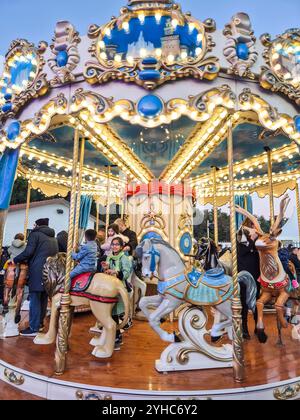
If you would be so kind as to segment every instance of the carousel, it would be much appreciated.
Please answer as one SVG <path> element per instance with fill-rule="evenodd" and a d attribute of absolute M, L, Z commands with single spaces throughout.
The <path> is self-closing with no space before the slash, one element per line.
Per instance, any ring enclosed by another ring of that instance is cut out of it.
<path fill-rule="evenodd" d="M 0 237 L 2 241 L 14 183 L 18 176 L 29 181 L 24 229 L 27 233 L 31 190 L 38 189 L 48 196 L 70 197 L 68 249 L 66 257 L 59 256 L 46 263 L 45 272 L 52 286 L 49 331 L 31 340 L 18 336 L 18 325 L 14 325 L 15 334 L 8 333 L 16 319 L 14 305 L 2 316 L 0 326 L 0 379 L 13 387 L 44 399 L 112 400 L 145 399 L 193 400 L 212 399 L 298 399 L 300 391 L 300 330 L 285 323 L 284 306 L 291 296 L 298 302 L 298 290 L 288 290 L 286 276 L 278 256 L 278 239 L 289 202 L 285 192 L 293 190 L 296 198 L 300 240 L 299 155 L 300 133 L 300 29 L 291 29 L 273 39 L 268 33 L 257 39 L 248 14 L 238 12 L 225 27 L 217 29 L 214 19 L 200 21 L 171 0 L 130 0 L 107 25 L 100 22 L 91 25 L 86 35 L 80 35 L 70 21 L 57 22 L 51 44 L 41 41 L 37 46 L 24 39 L 13 40 L 6 56 L 0 91 Z M 75 294 L 70 278 L 73 248 L 81 239 L 93 200 L 97 210 L 97 230 L 101 219 L 108 226 L 112 215 L 123 219 L 137 233 L 139 245 L 136 251 L 142 266 L 140 273 L 132 273 L 133 297 L 110 276 L 96 274 L 85 293 Z M 208 268 L 197 266 L 193 258 L 194 226 L 203 221 L 197 219 L 197 207 L 211 204 L 214 210 L 214 243 L 219 244 L 218 216 L 221 206 L 229 206 L 231 250 L 226 271 L 215 257 Z M 245 218 L 249 219 L 259 238 L 257 242 L 261 265 L 262 293 L 256 303 L 255 280 L 246 272 L 238 273 L 236 233 Z M 112 351 L 117 327 L 110 317 L 117 295 L 123 296 L 126 315 L 134 318 L 133 327 L 124 333 L 124 344 L 119 351 Z M 248 309 L 258 310 L 258 324 L 250 320 L 251 340 L 243 342 L 240 289 L 242 283 L 246 284 Z M 253 213 L 252 193 L 269 198 L 271 229 L 264 233 Z M 275 295 L 275 311 L 266 314 L 263 307 Z M 72 307 L 83 306 L 92 310 L 72 317 Z M 90 333 L 97 320 L 96 336 Z"/>

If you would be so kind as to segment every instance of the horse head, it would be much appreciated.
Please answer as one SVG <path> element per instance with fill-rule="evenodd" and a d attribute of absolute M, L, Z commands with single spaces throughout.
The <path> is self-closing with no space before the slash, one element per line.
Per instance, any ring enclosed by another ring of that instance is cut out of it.
<path fill-rule="evenodd" d="M 157 274 L 156 268 L 159 262 L 160 256 L 159 250 L 155 249 L 155 248 L 153 243 L 151 239 L 146 239 L 137 247 L 136 252 L 137 257 L 141 260 L 142 264 L 142 274 L 144 277 L 151 278 L 152 276 Z"/>
<path fill-rule="evenodd" d="M 60 292 L 65 280 L 66 264 L 66 253 L 60 253 L 55 256 L 48 258 L 44 266 L 43 272 L 43 276 L 44 286 L 46 291 L 50 298 L 51 298 Z"/>

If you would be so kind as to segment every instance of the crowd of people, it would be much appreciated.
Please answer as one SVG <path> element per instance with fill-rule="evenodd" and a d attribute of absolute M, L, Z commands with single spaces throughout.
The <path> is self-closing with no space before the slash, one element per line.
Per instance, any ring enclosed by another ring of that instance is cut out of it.
<path fill-rule="evenodd" d="M 36 220 L 34 227 L 29 236 L 26 244 L 24 234 L 17 234 L 14 239 L 6 254 L 2 252 L 2 268 L 6 259 L 16 264 L 27 261 L 29 268 L 28 286 L 29 290 L 29 327 L 19 332 L 21 336 L 34 337 L 44 329 L 44 321 L 46 316 L 48 301 L 48 296 L 43 285 L 43 268 L 48 257 L 54 256 L 60 252 L 67 252 L 68 240 L 68 234 L 65 230 L 55 235 L 55 231 L 49 227 L 49 218 Z M 73 250 L 72 255 L 74 262 L 74 267 L 70 274 L 71 280 L 80 274 L 98 272 L 105 273 L 116 277 L 123 282 L 128 292 L 131 293 L 130 277 L 133 269 L 132 255 L 138 244 L 136 233 L 128 228 L 123 219 L 118 219 L 107 228 L 101 227 L 98 232 L 91 229 L 86 230 L 84 234 L 84 242 Z M 114 320 L 118 325 L 124 313 L 124 306 L 121 298 L 114 308 L 113 315 Z M 122 343 L 122 333 L 118 331 L 115 348 L 119 350 Z M 123 329 L 131 328 L 132 323 L 131 318 Z"/>

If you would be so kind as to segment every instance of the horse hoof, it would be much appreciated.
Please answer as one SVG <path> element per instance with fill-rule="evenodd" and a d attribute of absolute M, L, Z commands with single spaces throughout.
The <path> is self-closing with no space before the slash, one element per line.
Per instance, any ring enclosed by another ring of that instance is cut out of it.
<path fill-rule="evenodd" d="M 243 339 L 245 340 L 249 340 L 247 341 L 251 340 L 251 337 L 249 333 L 243 333 Z"/>
<path fill-rule="evenodd" d="M 211 341 L 212 343 L 216 343 L 220 341 L 222 337 L 223 336 L 212 337 L 211 335 Z"/>
<path fill-rule="evenodd" d="M 179 343 L 183 341 L 181 339 L 179 335 L 180 334 L 175 333 L 174 334 L 174 341 L 175 343 Z"/>
<path fill-rule="evenodd" d="M 19 324 L 21 320 L 21 315 L 16 315 L 15 317 L 15 321 L 14 319 L 15 324 Z"/>
<path fill-rule="evenodd" d="M 260 343 L 265 344 L 267 342 L 268 338 L 269 337 L 265 334 L 264 329 L 257 329 L 257 336 Z"/>

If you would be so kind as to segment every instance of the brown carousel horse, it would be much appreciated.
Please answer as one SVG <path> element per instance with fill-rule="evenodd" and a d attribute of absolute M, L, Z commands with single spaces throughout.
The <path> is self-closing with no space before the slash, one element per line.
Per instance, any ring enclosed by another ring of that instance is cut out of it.
<path fill-rule="evenodd" d="M 261 296 L 257 302 L 258 317 L 257 328 L 257 332 L 258 338 L 261 343 L 266 343 L 268 338 L 266 334 L 263 319 L 263 314 L 264 306 L 275 297 L 276 299 L 275 304 L 278 320 L 278 324 L 280 328 L 288 328 L 288 323 L 285 317 L 285 304 L 293 293 L 289 289 L 290 283 L 289 278 L 283 267 L 278 255 L 279 242 L 277 238 L 281 233 L 280 224 L 283 219 L 285 212 L 290 201 L 289 197 L 286 195 L 282 200 L 280 204 L 280 212 L 274 224 L 272 225 L 268 234 L 263 232 L 258 221 L 254 216 L 244 209 L 237 207 L 237 211 L 247 217 L 251 220 L 258 238 L 255 244 L 260 256 L 260 268 L 261 272 L 260 281 L 262 288 Z M 282 344 L 281 337 L 278 344 Z"/>
<path fill-rule="evenodd" d="M 8 262 L 7 267 L 5 272 L 4 283 L 3 311 L 3 316 L 9 312 L 9 305 L 10 301 L 16 298 L 15 321 L 16 325 L 20 322 L 21 318 L 20 311 L 21 313 L 21 308 L 25 285 L 26 285 L 28 277 L 28 265 L 24 263 L 18 264 L 17 265 L 12 262 Z"/>

